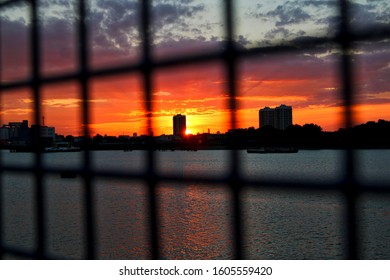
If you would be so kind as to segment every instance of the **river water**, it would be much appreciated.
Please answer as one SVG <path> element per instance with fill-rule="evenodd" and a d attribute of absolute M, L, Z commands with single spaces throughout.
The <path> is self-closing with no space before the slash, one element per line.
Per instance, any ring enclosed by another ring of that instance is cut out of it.
<path fill-rule="evenodd" d="M 345 240 L 344 231 L 344 201 L 338 192 L 315 191 L 311 192 L 264 190 L 248 186 L 242 192 L 243 215 L 244 257 L 248 259 L 340 259 L 344 257 Z M 228 259 L 233 257 L 232 251 L 234 238 L 231 233 L 232 218 L 231 209 L 231 193 L 225 185 L 216 185 L 173 183 L 164 182 L 158 185 L 157 195 L 162 257 L 166 259 Z M 143 182 L 100 179 L 94 179 L 96 218 L 97 216 L 98 257 L 102 259 L 150 259 L 149 233 L 148 191 Z M 47 215 L 48 249 L 51 254 L 77 259 L 84 258 L 83 191 L 81 178 L 62 179 L 58 176 L 51 175 L 44 178 Z M 239 152 L 242 163 L 241 171 L 242 176 L 285 180 L 338 183 L 343 177 L 343 152 L 335 150 L 303 150 L 296 154 L 247 154 L 245 150 Z M 3 174 L 3 207 L 4 223 L 3 234 L 6 244 L 17 248 L 32 249 L 35 241 L 33 189 L 34 177 L 30 175 Z M 359 202 L 360 224 L 364 259 L 390 259 L 390 196 L 361 195 Z M 173 173 L 184 176 L 223 175 L 230 168 L 229 151 L 196 151 L 156 152 L 158 173 Z M 358 152 L 358 179 L 365 184 L 384 183 L 390 186 L 390 150 L 363 150 Z M 109 170 L 139 172 L 145 169 L 145 153 L 141 151 L 126 152 L 118 151 L 93 151 L 93 167 L 99 170 Z M 53 153 L 44 155 L 44 163 L 50 167 L 81 166 L 81 153 Z M 33 155 L 25 153 L 10 153 L 2 150 L 2 159 L 5 164 L 31 165 L 33 161 Z"/>

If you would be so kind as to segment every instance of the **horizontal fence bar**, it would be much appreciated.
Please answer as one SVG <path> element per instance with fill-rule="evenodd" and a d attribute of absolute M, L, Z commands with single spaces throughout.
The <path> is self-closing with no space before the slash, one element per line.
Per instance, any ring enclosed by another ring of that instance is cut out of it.
<path fill-rule="evenodd" d="M 344 183 L 343 179 L 330 182 L 322 181 L 321 182 L 296 179 L 291 179 L 287 180 L 263 178 L 254 176 L 247 177 L 240 175 L 240 180 L 241 184 L 249 188 L 255 188 L 267 190 L 279 189 L 305 191 L 332 191 L 337 192 L 342 191 L 342 187 Z M 224 185 L 226 188 L 226 183 L 230 178 L 229 174 L 219 175 L 212 174 L 208 175 L 196 175 L 186 174 L 184 177 L 175 173 L 166 173 L 162 174 L 157 172 L 154 178 L 159 182 L 165 182 L 209 184 Z M 129 170 L 121 171 L 111 171 L 95 169 L 88 172 L 94 179 L 107 179 L 127 182 L 134 181 L 145 181 L 149 174 L 147 171 L 142 172 Z M 390 194 L 390 183 L 380 183 L 374 182 L 372 183 L 358 183 L 359 192 L 370 194 Z M 75 173 L 82 178 L 83 170 L 79 168 L 60 168 L 44 167 L 45 175 L 59 176 L 65 172 Z M 3 165 L 3 172 L 7 172 L 15 174 L 25 174 L 37 172 L 34 167 L 25 167 L 9 165 Z"/>

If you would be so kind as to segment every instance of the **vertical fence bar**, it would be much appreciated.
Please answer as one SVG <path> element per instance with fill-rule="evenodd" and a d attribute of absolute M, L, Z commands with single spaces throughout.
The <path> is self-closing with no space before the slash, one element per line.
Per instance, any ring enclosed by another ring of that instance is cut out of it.
<path fill-rule="evenodd" d="M 3 188 L 3 160 L 1 155 L 0 157 L 0 260 L 4 258 L 4 250 L 3 245 L 4 247 L 3 233 L 5 229 L 4 228 L 5 219 L 3 219 L 3 200 L 5 200 Z M 0 95 L 1 97 L 1 93 L 0 91 Z M 0 109 L 1 111 L 1 107 Z M 0 152 L 1 154 L 1 150 Z"/>
<path fill-rule="evenodd" d="M 351 53 L 352 36 L 349 24 L 350 18 L 350 6 L 348 0 L 340 0 L 340 7 L 341 20 L 340 33 L 340 40 L 342 52 L 341 63 L 343 92 L 345 126 L 347 129 L 347 145 L 345 155 L 346 178 L 343 188 L 346 201 L 346 209 L 345 213 L 347 238 L 347 259 L 359 259 L 358 228 L 357 205 L 357 199 L 358 193 L 355 175 L 356 156 L 352 146 L 351 148 L 352 139 L 350 129 L 353 125 L 353 114 L 352 110 L 354 94 L 353 87 L 353 71 Z"/>
<path fill-rule="evenodd" d="M 84 201 L 86 224 L 85 222 L 86 240 L 86 259 L 97 259 L 97 247 L 95 225 L 94 197 L 94 193 L 92 181 L 91 158 L 91 154 L 89 144 L 89 140 L 90 132 L 89 128 L 90 120 L 89 95 L 89 79 L 88 56 L 88 35 L 86 21 L 86 5 L 85 0 L 78 0 L 78 10 L 79 18 L 78 22 L 79 64 L 79 81 L 81 90 L 82 104 L 82 123 L 84 139 L 83 147 L 84 145 L 83 157 L 84 163 L 83 167 L 84 193 Z"/>
<path fill-rule="evenodd" d="M 37 237 L 36 256 L 39 260 L 45 258 L 46 243 L 45 238 L 46 238 L 45 223 L 45 195 L 43 181 L 42 152 L 41 154 L 42 145 L 40 137 L 41 101 L 41 96 L 40 89 L 41 91 L 40 61 L 41 63 L 40 54 L 40 31 L 38 9 L 38 4 L 37 0 L 30 0 L 31 16 L 32 17 L 31 24 L 31 60 L 32 78 L 31 76 L 32 84 L 32 91 L 34 102 L 34 118 L 36 126 L 36 131 L 33 130 L 33 142 L 35 157 L 35 164 L 34 171 L 35 179 L 36 225 Z"/>
<path fill-rule="evenodd" d="M 153 113 L 152 98 L 152 93 L 153 89 L 152 80 L 152 76 L 153 68 L 151 60 L 151 40 L 150 36 L 151 20 L 150 21 L 151 14 L 150 9 L 151 1 L 147 0 L 142 0 L 141 13 L 141 26 L 142 42 L 143 62 L 142 60 L 143 67 L 142 71 L 143 77 L 143 82 L 145 105 L 147 120 L 147 128 L 149 137 L 152 142 L 149 146 L 147 153 L 147 176 L 146 181 L 149 188 L 149 200 L 150 222 L 150 227 L 151 233 L 150 233 L 152 252 L 152 259 L 160 259 L 160 246 L 159 241 L 157 201 L 156 194 L 157 183 L 156 179 L 155 162 L 154 144 L 152 138 L 153 128 L 152 111 Z"/>
<path fill-rule="evenodd" d="M 229 92 L 229 105 L 231 128 L 233 129 L 237 128 L 237 84 L 236 82 L 238 77 L 237 72 L 237 56 L 234 44 L 234 16 L 233 12 L 234 10 L 232 0 L 225 0 L 225 7 L 226 43 L 225 63 L 227 80 L 228 82 L 226 90 Z M 233 143 L 229 143 L 230 147 L 230 161 L 229 182 L 232 192 L 232 198 L 233 216 L 232 214 L 233 224 L 232 231 L 234 238 L 234 259 L 243 259 L 243 254 L 242 250 L 243 240 L 242 233 L 243 229 L 241 220 L 242 212 L 240 200 L 241 192 L 241 185 L 239 172 L 241 163 L 235 141 L 237 140 L 234 138 Z"/>
<path fill-rule="evenodd" d="M 4 198 L 3 189 L 3 158 L 2 151 L 0 151 L 0 260 L 3 259 L 4 251 L 3 246 L 3 240 L 4 222 L 5 222 L 3 218 L 3 202 Z M 2 35 L 2 20 L 0 17 L 0 60 L 1 58 L 2 50 L 3 46 Z M 0 89 L 0 112 L 2 112 L 3 108 L 2 103 L 3 105 L 3 91 L 4 90 Z M 2 83 L 3 79 L 3 65 L 1 59 L 0 61 L 0 83 Z M 3 122 L 3 117 L 1 113 L 0 115 L 0 124 L 4 123 Z"/>

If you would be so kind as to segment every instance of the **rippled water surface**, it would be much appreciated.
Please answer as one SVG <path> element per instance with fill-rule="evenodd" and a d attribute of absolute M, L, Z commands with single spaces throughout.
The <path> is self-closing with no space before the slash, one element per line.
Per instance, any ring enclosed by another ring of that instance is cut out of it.
<path fill-rule="evenodd" d="M 344 199 L 338 192 L 329 193 L 316 190 L 307 193 L 256 188 L 248 186 L 243 189 L 241 200 L 243 207 L 242 217 L 245 257 L 249 259 L 339 259 L 344 257 Z M 162 257 L 166 259 L 228 259 L 233 257 L 232 214 L 231 204 L 232 194 L 226 185 L 208 185 L 197 183 L 188 184 L 163 182 L 157 187 L 158 217 Z M 97 177 L 94 181 L 98 250 L 99 259 L 147 259 L 151 257 L 148 188 L 143 182 L 136 181 L 104 180 Z M 44 176 L 46 203 L 46 229 L 48 233 L 48 246 L 50 253 L 69 258 L 83 258 L 85 240 L 82 178 L 62 179 L 57 176 Z M 239 152 L 242 163 L 240 175 L 255 178 L 318 182 L 327 181 L 334 183 L 340 182 L 343 177 L 343 152 L 333 150 L 303 151 L 296 154 L 247 154 L 245 150 Z M 34 176 L 15 174 L 3 174 L 3 214 L 5 218 L 4 237 L 7 244 L 20 248 L 32 249 L 36 241 L 34 225 Z M 375 259 L 390 259 L 390 202 L 387 196 L 363 195 L 359 201 L 360 220 L 364 258 Z M 230 167 L 229 151 L 177 151 L 173 152 L 156 152 L 158 171 L 163 174 L 171 174 L 199 176 L 208 175 L 223 176 Z M 358 153 L 357 172 L 358 180 L 368 185 L 379 183 L 390 186 L 390 150 L 365 150 Z M 118 151 L 93 151 L 93 165 L 95 169 L 140 172 L 145 170 L 145 153 L 141 151 L 126 152 Z M 52 167 L 81 166 L 82 158 L 80 153 L 53 154 L 44 154 L 44 163 Z M 10 153 L 2 151 L 3 162 L 8 164 L 29 165 L 33 162 L 32 154 Z"/>

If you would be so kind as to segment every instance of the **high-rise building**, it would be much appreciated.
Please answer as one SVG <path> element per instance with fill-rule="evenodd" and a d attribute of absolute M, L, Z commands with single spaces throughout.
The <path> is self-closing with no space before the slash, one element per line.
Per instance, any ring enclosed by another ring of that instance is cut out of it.
<path fill-rule="evenodd" d="M 270 107 L 266 107 L 264 108 L 259 110 L 259 127 L 263 127 L 268 125 L 273 126 L 274 126 L 274 109 L 268 108 Z"/>
<path fill-rule="evenodd" d="M 283 104 L 273 109 L 268 107 L 259 110 L 259 126 L 262 127 L 269 125 L 282 130 L 286 129 L 288 126 L 292 125 L 292 107 Z"/>
<path fill-rule="evenodd" d="M 186 132 L 186 116 L 184 115 L 178 114 L 173 117 L 173 134 L 179 136 L 184 136 Z"/>

